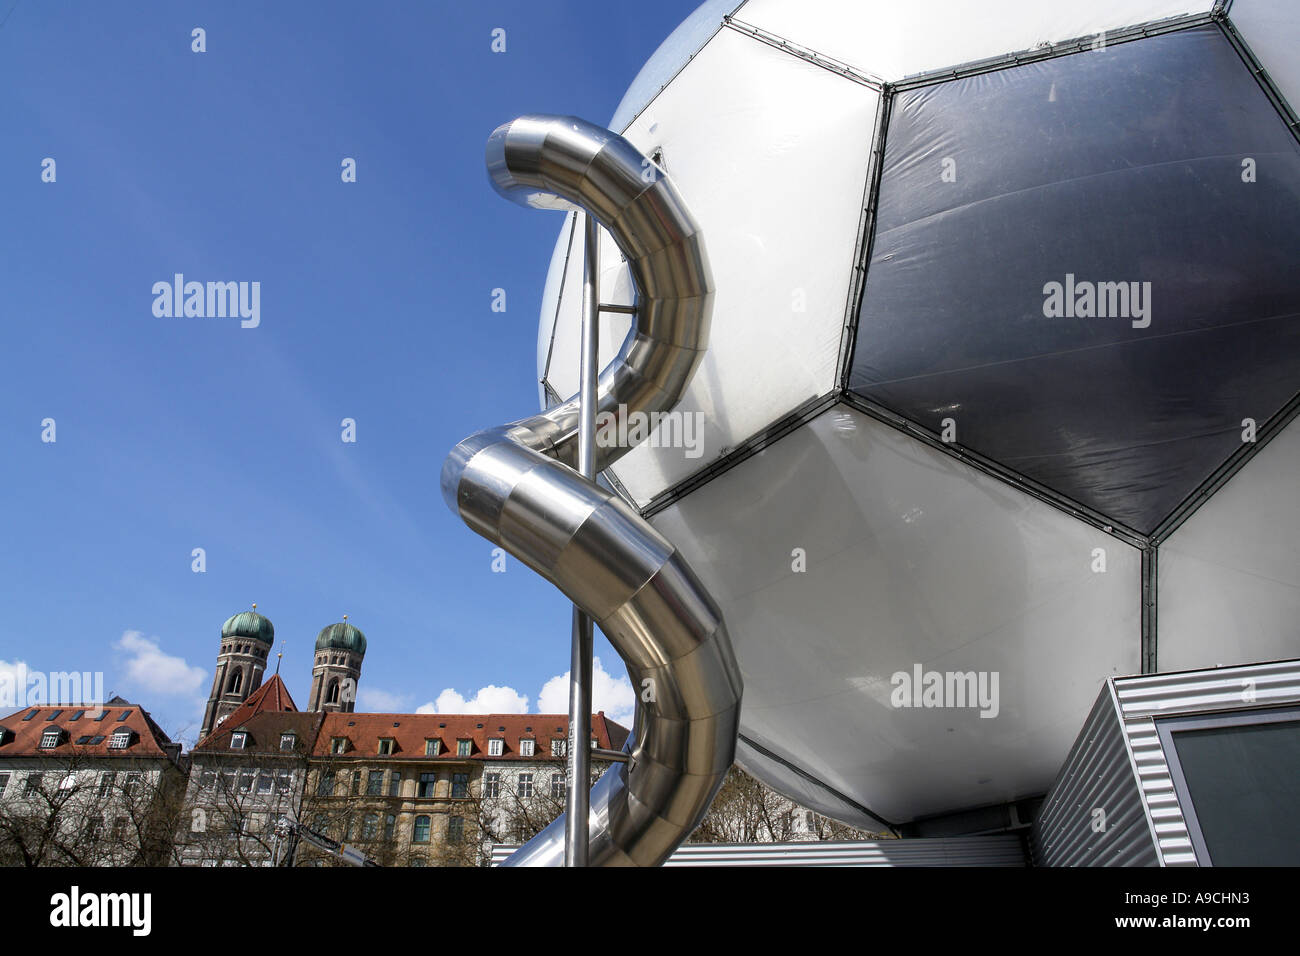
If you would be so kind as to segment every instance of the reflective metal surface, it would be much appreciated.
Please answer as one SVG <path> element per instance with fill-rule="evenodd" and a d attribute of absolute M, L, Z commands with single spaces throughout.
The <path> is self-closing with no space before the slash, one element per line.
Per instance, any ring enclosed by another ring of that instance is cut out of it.
<path fill-rule="evenodd" d="M 576 397 L 542 414 L 472 435 L 453 450 L 444 464 L 441 485 L 446 501 L 470 527 L 541 573 L 597 622 L 624 660 L 639 699 L 629 761 L 607 770 L 590 794 L 590 864 L 659 866 L 702 819 L 734 758 L 743 685 L 720 610 L 675 548 L 621 500 L 574 470 L 578 456 L 579 401 Z M 678 402 L 705 352 L 713 294 L 710 271 L 698 228 L 670 180 L 622 137 L 573 117 L 524 116 L 499 128 L 487 142 L 487 164 L 494 187 L 505 197 L 535 208 L 585 208 L 613 234 L 637 285 L 636 313 L 623 346 L 597 382 L 597 414 L 619 424 L 630 414 L 668 411 Z M 559 865 L 564 861 L 564 816 L 515 853 L 508 865 Z M 598 441 L 593 468 L 601 471 L 629 449 Z"/>

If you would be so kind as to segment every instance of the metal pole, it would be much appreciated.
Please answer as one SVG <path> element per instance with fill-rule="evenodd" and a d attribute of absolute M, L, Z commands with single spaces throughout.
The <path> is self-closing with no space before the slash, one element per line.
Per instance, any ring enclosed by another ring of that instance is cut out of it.
<path fill-rule="evenodd" d="M 573 627 L 571 653 L 567 762 L 565 866 L 586 866 L 588 862 L 589 827 L 590 755 L 589 747 L 592 685 L 593 621 L 577 605 L 573 609 Z M 595 220 L 589 213 L 585 215 L 582 326 L 581 332 L 580 407 L 578 452 L 578 471 L 585 478 L 594 479 L 596 397 L 599 305 L 598 294 L 599 231 Z"/>

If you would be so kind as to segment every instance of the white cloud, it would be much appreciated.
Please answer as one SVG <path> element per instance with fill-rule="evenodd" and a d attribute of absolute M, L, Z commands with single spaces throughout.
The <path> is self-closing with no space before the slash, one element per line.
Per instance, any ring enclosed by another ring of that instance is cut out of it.
<path fill-rule="evenodd" d="M 198 694 L 209 676 L 204 668 L 189 666 L 183 658 L 162 652 L 156 639 L 147 638 L 139 631 L 127 630 L 114 646 L 118 650 L 124 652 L 125 658 L 122 662 L 128 682 L 156 695 L 165 696 L 192 696 Z"/>
<path fill-rule="evenodd" d="M 394 693 L 371 687 L 359 686 L 357 690 L 357 709 L 363 712 L 380 713 L 405 713 L 410 700 L 409 695 Z"/>
<path fill-rule="evenodd" d="M 635 704 L 635 696 L 630 681 L 625 675 L 615 678 L 603 669 L 600 658 L 594 658 L 592 690 L 593 712 L 604 711 L 609 718 L 625 726 L 631 726 Z M 551 678 L 544 684 L 538 696 L 538 712 L 567 714 L 570 673 L 566 672 Z"/>
<path fill-rule="evenodd" d="M 434 701 L 426 703 L 417 708 L 417 713 L 469 714 L 480 713 L 516 713 L 521 714 L 529 712 L 529 698 L 508 686 L 487 685 L 481 688 L 470 698 L 466 698 L 452 688 L 445 688 Z"/>

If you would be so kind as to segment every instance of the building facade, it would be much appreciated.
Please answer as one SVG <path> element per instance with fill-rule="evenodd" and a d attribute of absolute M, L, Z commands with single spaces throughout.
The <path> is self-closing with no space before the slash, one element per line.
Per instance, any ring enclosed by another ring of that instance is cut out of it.
<path fill-rule="evenodd" d="M 171 858 L 175 823 L 181 810 L 187 766 L 179 743 L 173 743 L 142 707 L 116 696 L 102 705 L 49 705 L 24 708 L 0 722 L 0 866 L 90 866 L 167 865 Z"/>

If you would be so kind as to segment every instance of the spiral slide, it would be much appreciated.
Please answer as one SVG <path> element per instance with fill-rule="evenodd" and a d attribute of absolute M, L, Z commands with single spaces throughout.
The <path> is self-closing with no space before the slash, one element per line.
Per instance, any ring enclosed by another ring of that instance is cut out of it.
<path fill-rule="evenodd" d="M 623 659 L 633 686 L 641 690 L 628 762 L 613 765 L 598 781 L 590 795 L 590 865 L 659 866 L 699 824 L 734 760 L 743 683 L 720 611 L 675 547 L 618 497 L 575 471 L 580 409 L 576 397 L 541 414 L 477 433 L 456 446 L 444 464 L 440 485 L 448 504 L 472 529 L 546 577 L 595 620 Z M 499 127 L 487 141 L 487 167 L 494 188 L 506 198 L 535 208 L 584 210 L 609 231 L 626 258 L 638 292 L 632 326 L 615 360 L 601 373 L 597 386 L 598 420 L 669 411 L 679 401 L 706 350 L 714 288 L 700 232 L 670 179 L 620 135 L 573 117 L 528 115 Z M 563 815 L 514 854 L 505 865 L 562 865 L 565 821 Z M 628 451 L 627 447 L 596 447 L 597 474 Z"/>

